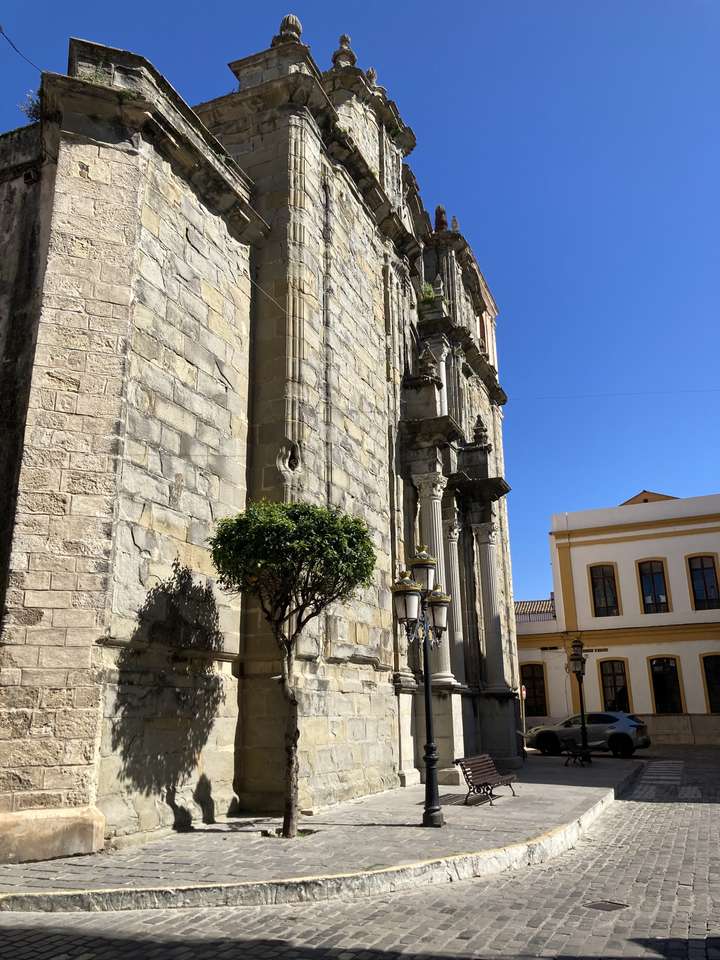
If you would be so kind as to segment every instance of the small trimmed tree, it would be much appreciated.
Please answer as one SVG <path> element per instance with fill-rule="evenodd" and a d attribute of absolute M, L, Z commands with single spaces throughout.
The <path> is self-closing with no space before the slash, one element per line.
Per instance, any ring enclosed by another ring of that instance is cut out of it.
<path fill-rule="evenodd" d="M 288 709 L 285 733 L 285 797 L 282 835 L 289 838 L 297 835 L 298 797 L 298 699 L 294 672 L 297 643 L 307 623 L 325 610 L 332 603 L 349 600 L 358 588 L 371 585 L 375 556 L 366 523 L 337 510 L 305 503 L 279 503 L 260 501 L 249 505 L 244 513 L 220 520 L 210 541 L 213 561 L 222 587 L 257 599 L 278 645 L 282 664 L 280 682 Z"/>

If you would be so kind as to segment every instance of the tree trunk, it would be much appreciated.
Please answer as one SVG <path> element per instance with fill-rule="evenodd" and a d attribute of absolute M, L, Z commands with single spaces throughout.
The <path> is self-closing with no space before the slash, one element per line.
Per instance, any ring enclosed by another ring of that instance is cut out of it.
<path fill-rule="evenodd" d="M 298 724 L 298 708 L 297 699 L 293 696 L 288 703 L 288 713 L 285 734 L 285 793 L 284 814 L 282 834 L 286 838 L 294 838 L 297 834 L 298 804 L 298 775 L 299 771 L 298 752 L 299 731 Z"/>
<path fill-rule="evenodd" d="M 293 656 L 283 657 L 282 689 L 288 706 L 285 733 L 285 796 L 282 834 L 283 838 L 294 838 L 297 834 L 298 804 L 298 778 L 299 772 L 298 749 L 299 734 L 298 719 L 298 703 L 294 688 L 293 677 Z"/>

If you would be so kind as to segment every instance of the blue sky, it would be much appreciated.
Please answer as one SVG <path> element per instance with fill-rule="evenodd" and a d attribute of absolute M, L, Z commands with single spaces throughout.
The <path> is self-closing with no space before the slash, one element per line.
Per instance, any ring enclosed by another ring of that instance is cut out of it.
<path fill-rule="evenodd" d="M 516 597 L 546 597 L 551 585 L 547 537 L 551 512 L 615 505 L 644 487 L 684 497 L 720 492 L 720 126 L 717 115 L 720 2 L 712 0 L 485 0 L 448 3 L 327 2 L 195 3 L 126 0 L 123 4 L 38 2 L 5 6 L 0 23 L 25 54 L 46 70 L 65 71 L 68 36 L 73 35 L 131 49 L 151 59 L 191 104 L 229 92 L 234 84 L 226 62 L 267 46 L 285 12 L 298 13 L 317 62 L 327 68 L 340 32 L 349 32 L 361 67 L 373 66 L 419 141 L 411 160 L 429 210 L 442 201 L 459 220 L 500 306 L 500 375 L 510 400 L 506 408 L 506 456 Z M 37 83 L 37 74 L 0 39 L 0 130 L 24 122 L 16 106 Z"/>

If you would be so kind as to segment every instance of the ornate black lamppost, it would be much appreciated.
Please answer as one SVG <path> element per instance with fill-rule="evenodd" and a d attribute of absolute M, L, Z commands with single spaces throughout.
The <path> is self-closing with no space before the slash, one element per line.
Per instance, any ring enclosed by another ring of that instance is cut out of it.
<path fill-rule="evenodd" d="M 583 759 L 590 762 L 590 752 L 588 747 L 587 730 L 584 697 L 584 681 L 585 667 L 587 658 L 583 654 L 583 643 L 578 637 L 572 641 L 571 649 L 572 651 L 569 657 L 569 664 L 571 672 L 575 674 L 577 680 L 579 693 L 581 725 L 581 747 Z"/>
<path fill-rule="evenodd" d="M 404 625 L 409 643 L 419 639 L 423 645 L 423 666 L 426 727 L 425 762 L 425 805 L 422 825 L 426 827 L 440 827 L 445 824 L 439 798 L 437 773 L 438 753 L 434 738 L 432 703 L 430 648 L 439 645 L 443 633 L 447 628 L 448 611 L 450 596 L 444 593 L 439 584 L 435 585 L 436 560 L 423 546 L 410 561 L 411 574 L 403 570 L 400 578 L 393 586 L 395 611 L 399 621 Z"/>

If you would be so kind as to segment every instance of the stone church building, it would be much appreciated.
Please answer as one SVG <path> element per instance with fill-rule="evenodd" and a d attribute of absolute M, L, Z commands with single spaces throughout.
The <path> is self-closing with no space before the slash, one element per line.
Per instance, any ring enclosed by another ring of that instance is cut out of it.
<path fill-rule="evenodd" d="M 393 622 L 391 585 L 419 542 L 438 558 L 439 579 L 452 597 L 449 629 L 435 656 L 432 680 L 442 783 L 458 782 L 453 758 L 482 750 L 517 766 L 517 664 L 506 507 L 495 303 L 466 239 L 440 207 L 430 221 L 407 159 L 416 139 L 372 69 L 359 69 L 347 35 L 322 71 L 302 40 L 300 22 L 288 15 L 267 49 L 231 63 L 235 91 L 191 109 L 142 55 L 72 39 L 67 75 L 43 73 L 38 122 L 0 136 L 0 580 L 4 612 L 0 667 L 0 860 L 32 859 L 97 849 L 105 840 L 242 811 L 276 811 L 283 787 L 283 710 L 275 646 L 256 610 L 215 588 L 207 541 L 216 519 L 242 510 L 248 499 L 310 500 L 366 518 L 378 557 L 373 587 L 314 623 L 300 649 L 301 726 L 301 809 L 312 810 L 340 800 L 420 782 L 425 723 L 418 653 Z"/>

